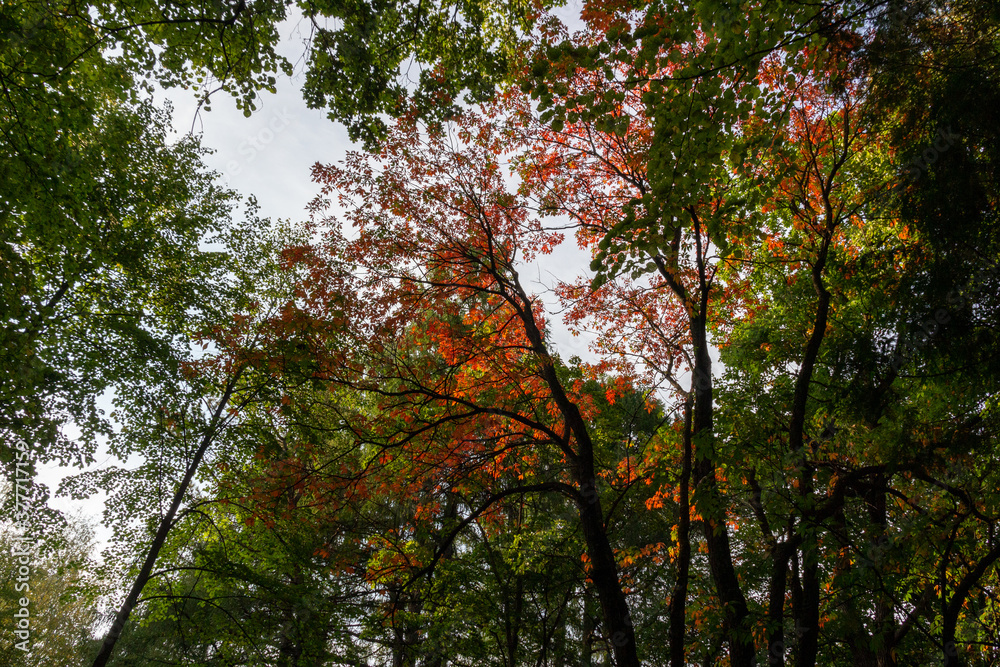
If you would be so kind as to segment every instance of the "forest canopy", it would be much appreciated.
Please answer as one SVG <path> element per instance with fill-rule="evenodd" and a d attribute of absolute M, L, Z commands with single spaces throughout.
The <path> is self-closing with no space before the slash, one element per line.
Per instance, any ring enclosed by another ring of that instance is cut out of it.
<path fill-rule="evenodd" d="M 2 458 L 10 484 L 4 506 L 3 648 L 15 665 L 560 666 L 1000 665 L 1000 451 L 997 394 L 1000 377 L 999 160 L 1000 10 L 988 0 L 591 2 L 572 8 L 546 2 L 273 0 L 69 3 L 25 0 L 0 7 L 0 354 Z M 261 220 L 255 202 L 217 185 L 197 135 L 169 141 L 170 112 L 151 102 L 154 89 L 188 87 L 206 110 L 231 95 L 248 116 L 293 66 L 278 52 L 281 22 L 295 15 L 306 28 L 304 101 L 345 126 L 358 148 L 313 166 L 316 194 L 301 222 Z M 81 499 L 104 493 L 110 542 L 98 557 L 88 527 L 47 507 L 49 489 L 25 481 L 50 462 L 77 467 L 58 492 Z M 589 256 L 544 294 L 525 274 L 570 244 Z M 568 332 L 591 344 L 585 357 L 561 349 Z M 95 466 L 99 448 L 114 464 Z"/>

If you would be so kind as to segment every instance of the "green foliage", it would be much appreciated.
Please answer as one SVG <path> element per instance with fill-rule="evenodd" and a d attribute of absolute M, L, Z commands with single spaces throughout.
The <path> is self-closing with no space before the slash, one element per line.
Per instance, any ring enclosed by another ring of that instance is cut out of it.
<path fill-rule="evenodd" d="M 372 147 L 385 138 L 387 127 L 383 117 L 414 113 L 435 123 L 454 115 L 460 98 L 466 103 L 482 102 L 492 98 L 497 84 L 511 79 L 520 58 L 519 50 L 539 8 L 524 1 L 495 3 L 475 1 L 398 2 L 386 0 L 341 2 L 341 0 L 304 3 L 305 15 L 312 20 L 315 31 L 304 90 L 309 106 L 330 109 L 330 118 L 344 122 L 351 138 Z M 419 72 L 414 81 L 409 73 L 415 68 Z"/>
<path fill-rule="evenodd" d="M 142 80 L 194 88 L 207 107 L 213 90 L 226 90 L 247 113 L 289 65 L 273 50 L 290 2 L 9 3 L 0 8 L 0 432 L 31 442 L 32 461 L 87 463 L 101 434 L 115 457 L 140 463 L 90 472 L 65 483 L 77 498 L 108 489 L 109 567 L 137 562 L 202 442 L 213 445 L 170 532 L 115 663 L 217 665 L 590 665 L 622 660 L 645 664 L 915 664 L 986 665 L 996 662 L 998 523 L 998 258 L 997 9 L 985 0 L 866 3 L 589 3 L 583 8 L 586 30 L 568 39 L 542 3 L 300 2 L 312 30 L 304 94 L 372 149 L 389 136 L 385 116 L 405 116 L 376 174 L 360 156 L 316 172 L 325 185 L 359 199 L 348 217 L 361 231 L 317 238 L 315 225 L 274 231 L 249 208 L 245 225 L 229 224 L 233 196 L 212 186 L 194 139 L 167 143 L 168 115 L 144 101 Z M 598 367 L 561 362 L 515 271 L 515 255 L 562 239 L 531 216 L 535 204 L 543 214 L 567 213 L 593 254 L 593 275 L 560 289 L 575 321 L 600 328 Z M 45 627 L 46 646 L 67 665 L 90 650 L 88 603 L 100 588 L 71 536 L 53 533 L 59 555 L 40 561 L 38 592 L 63 616 Z M 459 119 L 456 150 L 437 131 L 465 105 L 489 100 L 489 119 Z M 508 193 L 497 163 L 503 151 L 516 151 L 523 188 Z M 618 654 L 612 621 L 635 633 L 636 651 Z M 116 432 L 95 406 L 101 393 L 114 393 Z M 518 84 L 536 97 L 537 110 L 511 90 L 495 101 L 496 84 Z M 667 417 L 640 378 L 686 412 Z M 217 429 L 212 409 L 234 382 L 233 401 Z M 70 420 L 84 432 L 76 443 L 59 434 Z M 60 526 L 51 512 L 35 523 Z"/>
<path fill-rule="evenodd" d="M 5 298 L 2 306 L 0 428 L 32 443 L 33 460 L 82 464 L 92 455 L 95 435 L 109 431 L 94 402 L 99 395 L 117 385 L 140 382 L 177 368 L 171 352 L 173 338 L 189 327 L 188 311 L 206 307 L 204 284 L 222 269 L 217 257 L 198 246 L 223 225 L 232 204 L 232 194 L 216 188 L 201 163 L 202 149 L 189 137 L 168 145 L 169 115 L 136 98 L 128 72 L 92 48 L 90 31 L 56 13 L 46 4 L 25 3 L 3 7 L 7 38 L 0 49 L 0 71 L 6 92 L 0 105 L 0 131 L 5 137 L 0 175 L 0 224 Z M 76 444 L 68 443 L 57 430 L 68 419 L 84 432 Z M 71 62 L 63 60 L 76 51 L 81 56 Z"/>

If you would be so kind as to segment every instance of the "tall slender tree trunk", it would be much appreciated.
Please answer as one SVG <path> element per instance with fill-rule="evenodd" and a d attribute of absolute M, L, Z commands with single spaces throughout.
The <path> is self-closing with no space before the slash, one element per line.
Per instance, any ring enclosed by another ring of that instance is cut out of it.
<path fill-rule="evenodd" d="M 815 667 L 818 654 L 819 622 L 819 605 L 820 601 L 816 541 L 814 536 L 807 536 L 803 541 L 801 574 L 801 604 L 796 622 L 797 634 L 799 635 L 795 667 Z"/>
<path fill-rule="evenodd" d="M 506 646 L 508 661 L 508 667 L 516 667 L 518 660 L 523 606 L 524 586 L 523 576 L 515 575 L 515 585 L 505 610 L 506 624 Z"/>
<path fill-rule="evenodd" d="M 941 638 L 944 655 L 944 667 L 962 667 L 965 663 L 956 643 L 957 623 L 964 603 L 972 588 L 992 565 L 1000 560 L 1000 545 L 997 545 L 980 560 L 962 579 L 947 604 L 943 605 L 942 632 Z M 945 589 L 942 585 L 942 601 L 945 597 Z"/>
<path fill-rule="evenodd" d="M 875 599 L 875 612 L 874 616 L 875 636 L 879 639 L 875 651 L 877 667 L 897 667 L 894 655 L 894 640 L 897 625 L 895 615 L 896 610 L 890 594 L 884 590 L 874 591 Z M 876 556 L 872 563 L 874 570 L 881 570 L 883 561 L 880 557 L 887 547 L 887 509 L 886 505 L 887 481 L 884 475 L 878 475 L 873 478 L 871 487 L 866 496 L 869 518 L 874 533 L 872 547 Z M 882 581 L 886 580 L 882 577 L 878 577 Z"/>
<path fill-rule="evenodd" d="M 581 667 L 592 667 L 593 663 L 594 624 L 587 603 L 586 590 L 584 596 L 581 631 Z"/>
<path fill-rule="evenodd" d="M 826 332 L 831 300 L 831 294 L 824 285 L 823 274 L 837 219 L 831 207 L 827 202 L 826 211 L 827 224 L 821 245 L 811 271 L 812 282 L 817 296 L 816 309 L 812 329 L 795 382 L 789 428 L 789 445 L 791 452 L 798 457 L 800 469 L 798 491 L 804 507 L 812 504 L 814 488 L 814 472 L 808 460 L 805 438 L 805 427 L 811 380 Z M 819 627 L 819 597 L 818 542 L 814 533 L 803 535 L 802 552 L 802 598 L 797 620 L 799 637 L 796 667 L 815 667 L 818 651 Z M 811 527 L 803 525 L 803 530 L 812 531 Z"/>
<path fill-rule="evenodd" d="M 737 576 L 733 562 L 724 499 L 718 489 L 716 476 L 714 446 L 714 415 L 711 361 L 708 350 L 705 312 L 707 308 L 707 295 L 704 295 L 699 315 L 691 318 L 691 332 L 695 355 L 695 367 L 693 371 L 694 403 L 693 437 L 695 448 L 694 481 L 699 493 L 704 494 L 707 500 L 705 509 L 700 511 L 703 521 L 710 571 L 717 594 L 725 609 L 726 632 L 730 653 L 730 667 L 754 667 L 755 653 L 748 606 Z"/>
<path fill-rule="evenodd" d="M 591 567 L 590 575 L 600 602 L 605 629 L 617 667 L 640 667 L 634 630 L 623 589 L 618 576 L 618 569 L 605 524 L 595 468 L 595 449 L 588 426 L 578 407 L 569 397 L 559 378 L 540 329 L 535 321 L 532 309 L 532 302 L 513 274 L 513 285 L 520 302 L 519 314 L 532 347 L 541 362 L 540 372 L 576 446 L 572 469 L 578 492 L 577 502 L 580 522 Z"/>
<path fill-rule="evenodd" d="M 605 627 L 617 667 L 639 667 L 634 631 L 624 594 L 618 577 L 617 566 L 604 523 L 603 512 L 597 490 L 596 479 L 592 466 L 581 466 L 578 476 L 581 493 L 579 504 L 579 514 L 591 567 L 590 575 L 600 603 Z"/>
<path fill-rule="evenodd" d="M 728 529 L 726 503 L 717 486 L 714 441 L 714 417 L 712 367 L 707 338 L 707 320 L 711 282 L 707 272 L 700 219 L 694 207 L 688 207 L 692 221 L 698 269 L 698 289 L 692 294 L 681 279 L 677 261 L 683 228 L 677 224 L 670 240 L 671 256 L 655 255 L 652 259 L 662 277 L 687 310 L 694 357 L 692 373 L 693 415 L 692 437 L 693 445 L 693 482 L 697 497 L 704 500 L 695 503 L 702 517 L 708 555 L 710 573 L 725 614 L 725 638 L 729 647 L 731 667 L 752 667 L 756 658 L 748 607 L 734 567 Z M 673 661 L 676 656 L 671 648 Z"/>
<path fill-rule="evenodd" d="M 768 652 L 767 665 L 775 667 L 784 667 L 786 647 L 784 632 L 784 611 L 790 555 L 794 552 L 794 544 L 788 540 L 777 544 L 772 554 L 771 570 L 769 589 L 767 618 L 768 624 Z"/>
<path fill-rule="evenodd" d="M 282 613 L 283 622 L 279 632 L 278 651 L 279 649 L 278 663 L 279 667 L 299 667 L 303 651 L 298 625 L 308 623 L 308 619 L 299 619 L 293 606 L 289 605 Z M 296 565 L 294 574 L 291 578 L 291 585 L 296 588 L 302 584 L 301 568 Z"/>
<path fill-rule="evenodd" d="M 690 503 L 689 490 L 692 466 L 692 414 L 693 404 L 690 394 L 685 402 L 684 414 L 682 468 L 679 483 L 679 501 L 677 570 L 675 583 L 670 599 L 668 635 L 671 667 L 686 667 L 685 654 L 686 606 L 691 555 L 690 540 Z"/>
<path fill-rule="evenodd" d="M 222 415 L 229 404 L 242 372 L 242 368 L 235 372 L 228 382 L 196 451 L 186 470 L 185 474 L 175 492 L 167 513 L 162 517 L 152 543 L 149 548 L 144 562 L 126 598 L 119 609 L 111 626 L 107 632 L 100 650 L 93 663 L 93 667 L 105 667 L 110 659 L 123 629 L 140 597 L 142 591 L 152 575 L 153 568 L 168 535 L 184 497 L 203 458 L 214 440 L 222 420 Z"/>

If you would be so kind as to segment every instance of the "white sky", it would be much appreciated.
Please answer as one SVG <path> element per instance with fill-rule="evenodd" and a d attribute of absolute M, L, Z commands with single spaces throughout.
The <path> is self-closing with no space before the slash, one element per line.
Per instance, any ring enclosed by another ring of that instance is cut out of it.
<path fill-rule="evenodd" d="M 299 220 L 304 218 L 304 208 L 319 190 L 310 180 L 310 167 L 317 162 L 331 162 L 341 159 L 352 146 L 343 127 L 328 120 L 325 111 L 307 109 L 299 91 L 304 80 L 303 33 L 308 27 L 294 18 L 280 27 L 282 38 L 278 51 L 296 66 L 293 78 L 278 75 L 275 95 L 263 91 L 257 101 L 257 110 L 248 119 L 235 105 L 235 100 L 221 92 L 212 97 L 212 111 L 197 113 L 195 96 L 191 91 L 171 90 L 163 96 L 174 104 L 174 128 L 182 134 L 192 130 L 201 135 L 203 145 L 216 151 L 205 158 L 206 165 L 222 174 L 221 181 L 245 196 L 254 194 L 261 205 L 261 214 L 266 217 Z"/>

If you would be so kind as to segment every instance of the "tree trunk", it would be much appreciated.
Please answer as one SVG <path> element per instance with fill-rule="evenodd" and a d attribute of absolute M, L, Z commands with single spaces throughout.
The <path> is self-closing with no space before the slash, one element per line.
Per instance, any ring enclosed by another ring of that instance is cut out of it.
<path fill-rule="evenodd" d="M 874 636 L 879 640 L 875 649 L 877 667 L 897 667 L 893 653 L 896 630 L 895 607 L 891 596 L 885 590 L 873 591 L 876 598 L 874 623 L 875 627 Z M 873 542 L 871 546 L 877 557 L 872 559 L 873 570 L 882 570 L 884 559 L 880 557 L 887 546 L 887 531 L 886 487 L 887 481 L 884 475 L 876 475 L 872 481 L 872 486 L 866 495 L 870 523 L 873 533 Z M 883 577 L 875 577 L 879 581 L 884 581 Z"/>
<path fill-rule="evenodd" d="M 105 667 L 113 654 L 114 648 L 128 619 L 152 573 L 156 561 L 173 523 L 188 488 L 203 458 L 214 439 L 224 411 L 228 405 L 243 370 L 239 369 L 229 381 L 210 420 L 209 425 L 181 482 L 174 494 L 170 507 L 161 520 L 142 567 L 105 637 L 100 650 L 93 663 L 93 667 Z"/>
<path fill-rule="evenodd" d="M 592 667 L 593 663 L 593 644 L 595 627 L 587 602 L 588 597 L 586 589 L 584 592 L 581 634 L 582 635 L 581 650 L 581 667 Z"/>
<path fill-rule="evenodd" d="M 957 623 L 963 605 L 966 598 L 975 584 L 992 565 L 1000 559 L 1000 545 L 997 545 L 980 560 L 975 567 L 964 576 L 944 609 L 942 627 L 942 643 L 945 667 L 961 667 L 964 663 L 961 657 L 956 643 Z M 946 592 L 942 589 L 942 599 Z"/>
<path fill-rule="evenodd" d="M 819 621 L 819 604 L 820 600 L 816 543 L 814 536 L 809 536 L 803 540 L 802 554 L 801 579 L 802 586 L 801 603 L 797 619 L 797 633 L 799 637 L 796 661 L 796 667 L 815 667 L 818 651 Z"/>
<path fill-rule="evenodd" d="M 784 667 L 786 647 L 784 632 L 784 609 L 787 586 L 788 563 L 790 554 L 794 552 L 794 544 L 788 541 L 778 543 L 772 554 L 771 572 L 769 588 L 767 619 L 769 628 L 768 637 L 768 666 Z"/>
<path fill-rule="evenodd" d="M 607 533 L 595 471 L 594 446 L 589 429 L 577 405 L 570 400 L 559 378 L 541 332 L 534 318 L 531 301 L 514 274 L 513 283 L 520 302 L 519 314 L 533 350 L 541 361 L 541 375 L 551 392 L 554 401 L 576 445 L 576 454 L 573 463 L 573 473 L 578 491 L 577 503 L 580 521 L 591 566 L 591 577 L 600 601 L 605 629 L 611 643 L 616 667 L 640 667 L 634 631 L 624 593 L 618 577 L 617 565 Z"/>
<path fill-rule="evenodd" d="M 515 574 L 515 585 L 513 593 L 509 598 L 505 611 L 508 667 L 516 667 L 518 660 L 518 650 L 520 642 L 520 634 L 523 603 L 524 585 L 523 577 Z"/>
<path fill-rule="evenodd" d="M 754 667 L 755 651 L 747 603 L 738 580 L 732 558 L 724 499 L 718 491 L 715 466 L 714 439 L 714 415 L 711 361 L 708 351 L 706 326 L 704 314 L 691 318 L 691 331 L 695 354 L 695 367 L 693 371 L 694 399 L 694 415 L 693 438 L 696 446 L 694 470 L 696 487 L 707 497 L 706 507 L 701 512 L 708 551 L 709 567 L 717 594 L 725 609 L 726 638 L 729 646 L 731 667 Z M 702 303 L 702 314 L 707 308 L 707 303 Z"/>
<path fill-rule="evenodd" d="M 671 667 L 686 667 L 685 650 L 686 604 L 691 555 L 690 542 L 690 504 L 689 491 L 692 463 L 692 401 L 690 395 L 685 402 L 684 414 L 683 455 L 681 477 L 679 481 L 679 500 L 677 572 L 675 584 L 671 596 L 669 611 L 669 624 L 668 635 Z"/>

